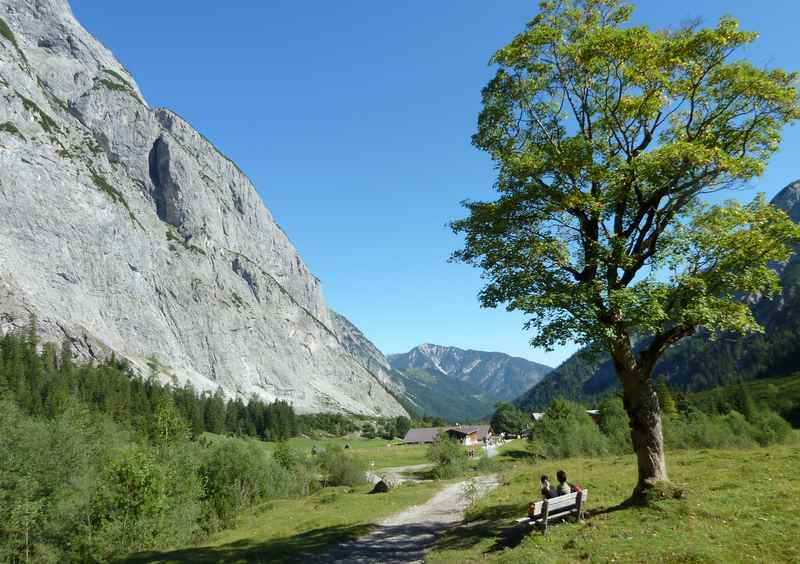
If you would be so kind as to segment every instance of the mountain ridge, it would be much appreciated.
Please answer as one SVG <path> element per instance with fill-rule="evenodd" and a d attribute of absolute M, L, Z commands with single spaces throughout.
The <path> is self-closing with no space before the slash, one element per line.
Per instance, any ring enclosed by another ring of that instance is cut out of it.
<path fill-rule="evenodd" d="M 424 404 L 427 398 L 420 398 L 422 389 L 427 386 L 430 394 L 452 394 L 460 385 L 465 397 L 470 398 L 461 411 L 452 412 L 463 420 L 468 415 L 475 416 L 474 409 L 481 409 L 483 415 L 490 413 L 495 402 L 513 399 L 523 391 L 539 381 L 551 368 L 545 365 L 499 352 L 490 352 L 424 343 L 405 353 L 387 355 L 391 367 L 405 376 L 406 388 L 415 389 L 417 400 Z"/>

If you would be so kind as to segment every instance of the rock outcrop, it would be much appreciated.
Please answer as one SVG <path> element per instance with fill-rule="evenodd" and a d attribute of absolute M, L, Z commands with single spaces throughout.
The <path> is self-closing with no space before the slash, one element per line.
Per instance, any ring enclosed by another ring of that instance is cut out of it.
<path fill-rule="evenodd" d="M 230 395 L 288 400 L 300 411 L 343 411 L 376 415 L 398 415 L 405 411 L 384 387 L 385 376 L 348 352 L 343 342 L 348 336 L 326 305 L 320 286 L 269 212 L 247 177 L 188 123 L 169 110 L 149 108 L 131 75 L 74 18 L 66 0 L 0 0 L 0 317 L 0 331 L 24 325 L 33 312 L 45 339 L 70 339 L 77 353 L 89 359 L 115 353 L 146 374 L 155 368 L 161 377 L 209 391 L 220 386 Z"/>

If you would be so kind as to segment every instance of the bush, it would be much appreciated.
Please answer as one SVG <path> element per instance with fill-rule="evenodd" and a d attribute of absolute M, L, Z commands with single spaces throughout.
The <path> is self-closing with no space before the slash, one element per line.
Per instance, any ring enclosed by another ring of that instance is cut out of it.
<path fill-rule="evenodd" d="M 630 453 L 632 449 L 628 414 L 625 412 L 622 400 L 618 397 L 613 397 L 605 400 L 598 406 L 599 410 L 599 419 L 598 423 L 601 431 L 608 439 L 608 444 L 609 452 L 616 454 L 621 454 Z"/>
<path fill-rule="evenodd" d="M 499 467 L 499 461 L 495 458 L 489 457 L 487 451 L 482 449 L 483 451 L 481 455 L 476 462 L 475 467 L 479 472 L 483 473 L 487 473 L 496 471 Z"/>
<path fill-rule="evenodd" d="M 589 456 L 607 454 L 610 450 L 608 437 L 602 433 L 599 426 L 586 414 L 585 409 L 576 404 L 562 400 L 555 400 L 547 409 L 542 420 L 534 425 L 529 442 L 529 448 L 534 456 L 546 458 L 566 458 L 576 456 Z"/>
<path fill-rule="evenodd" d="M 205 463 L 200 470 L 205 486 L 204 502 L 206 506 L 209 528 L 212 529 L 219 525 L 231 525 L 239 511 L 267 497 L 271 486 L 268 481 L 268 477 L 273 474 L 271 464 L 276 464 L 268 458 L 258 445 L 244 440 L 227 440 L 212 449 Z"/>
<path fill-rule="evenodd" d="M 346 452 L 340 447 L 332 447 L 319 455 L 319 462 L 324 478 L 324 483 L 328 486 L 354 486 L 366 483 L 366 464 L 361 460 Z"/>
<path fill-rule="evenodd" d="M 292 448 L 286 443 L 278 443 L 273 454 L 273 459 L 275 463 L 271 468 L 271 474 L 268 481 L 271 485 L 270 497 L 291 497 L 308 495 L 318 488 L 318 470 L 315 461 L 310 457 Z"/>
<path fill-rule="evenodd" d="M 441 434 L 435 438 L 427 452 L 427 458 L 434 464 L 433 475 L 438 479 L 449 479 L 463 474 L 467 467 L 468 461 L 467 453 L 463 446 L 458 442 L 452 439 L 445 434 Z"/>
<path fill-rule="evenodd" d="M 493 431 L 498 434 L 503 433 L 507 435 L 515 435 L 526 430 L 530 423 L 530 416 L 511 403 L 501 401 L 496 404 L 496 408 L 490 420 Z"/>
<path fill-rule="evenodd" d="M 664 428 L 665 442 L 668 449 L 715 448 L 743 448 L 757 446 L 766 446 L 786 442 L 791 435 L 791 425 L 773 411 L 756 409 L 749 420 L 737 411 L 731 411 L 725 414 L 707 414 L 700 412 L 695 412 L 685 416 L 675 416 L 664 418 Z"/>
<path fill-rule="evenodd" d="M 557 399 L 548 408 L 542 421 L 535 423 L 528 446 L 534 455 L 547 458 L 561 458 L 600 455 L 605 453 L 622 454 L 632 453 L 628 418 L 620 398 L 615 397 L 604 400 L 599 406 L 599 419 L 596 425 L 581 406 Z M 689 410 L 668 415 L 661 414 L 665 445 L 668 450 L 704 448 L 743 448 L 768 445 L 786 442 L 792 435 L 791 426 L 779 415 L 767 409 L 749 406 L 749 418 L 735 410 L 710 414 L 695 410 Z"/>

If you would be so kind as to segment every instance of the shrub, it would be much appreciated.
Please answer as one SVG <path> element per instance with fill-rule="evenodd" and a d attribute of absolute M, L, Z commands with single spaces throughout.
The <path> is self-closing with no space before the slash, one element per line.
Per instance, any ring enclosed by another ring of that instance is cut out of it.
<path fill-rule="evenodd" d="M 565 458 L 575 456 L 589 456 L 607 453 L 624 454 L 632 452 L 628 419 L 621 400 L 615 397 L 604 400 L 599 406 L 599 419 L 596 425 L 585 413 L 582 407 L 562 400 L 555 400 L 548 408 L 542 421 L 535 423 L 529 445 L 533 455 L 548 458 Z M 704 448 L 743 448 L 768 445 L 785 442 L 792 436 L 791 426 L 776 413 L 763 408 L 759 409 L 752 405 L 746 410 L 751 413 L 748 417 L 735 410 L 710 414 L 695 410 L 661 415 L 665 445 L 668 450 Z"/>
<path fill-rule="evenodd" d="M 534 455 L 545 458 L 566 458 L 574 456 L 582 456 L 601 455 L 609 452 L 609 439 L 600 431 L 600 427 L 586 414 L 585 409 L 576 404 L 562 400 L 555 400 L 548 408 L 545 413 L 544 418 L 533 426 L 531 436 L 529 440 L 529 448 Z"/>
<path fill-rule="evenodd" d="M 213 448 L 200 472 L 203 477 L 205 485 L 205 493 L 204 500 L 210 528 L 214 529 L 217 524 L 230 525 L 239 511 L 267 497 L 269 490 L 268 477 L 271 473 L 271 462 L 257 444 L 242 440 L 228 440 Z"/>
<path fill-rule="evenodd" d="M 434 464 L 433 475 L 438 479 L 447 479 L 455 477 L 462 474 L 466 469 L 468 462 L 468 457 L 466 451 L 462 445 L 445 434 L 440 434 L 432 443 L 427 452 L 427 458 Z"/>
<path fill-rule="evenodd" d="M 665 442 L 668 449 L 715 448 L 743 448 L 757 446 L 765 446 L 784 442 L 791 436 L 791 426 L 782 418 L 770 410 L 754 410 L 749 420 L 737 411 L 731 411 L 725 414 L 707 414 L 700 412 L 694 412 L 685 416 L 675 416 L 664 418 L 664 428 Z"/>
<path fill-rule="evenodd" d="M 327 486 L 354 486 L 366 483 L 366 466 L 363 461 L 346 452 L 340 447 L 332 447 L 319 455 L 319 463 L 324 477 L 324 481 Z"/>
<path fill-rule="evenodd" d="M 605 400 L 598 406 L 599 410 L 599 419 L 598 423 L 601 431 L 608 439 L 608 445 L 610 453 L 620 454 L 630 453 L 632 448 L 631 444 L 629 420 L 627 413 L 625 412 L 622 400 L 618 397 L 613 397 Z"/>
<path fill-rule="evenodd" d="M 491 418 L 491 426 L 496 433 L 502 433 L 515 435 L 527 429 L 530 423 L 530 417 L 524 412 L 514 405 L 508 402 L 498 402 L 494 413 Z"/>
<path fill-rule="evenodd" d="M 312 458 L 292 448 L 286 443 L 278 443 L 273 454 L 274 464 L 270 467 L 271 474 L 268 480 L 271 486 L 270 497 L 290 497 L 308 495 L 318 487 L 316 463 Z"/>
<path fill-rule="evenodd" d="M 475 467 L 479 472 L 484 473 L 492 472 L 496 471 L 499 467 L 499 463 L 497 458 L 489 457 L 487 451 L 484 449 L 481 455 L 476 462 Z"/>

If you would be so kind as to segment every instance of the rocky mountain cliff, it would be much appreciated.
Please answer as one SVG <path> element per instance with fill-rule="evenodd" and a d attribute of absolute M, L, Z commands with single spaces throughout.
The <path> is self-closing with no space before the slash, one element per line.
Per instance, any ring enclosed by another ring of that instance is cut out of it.
<path fill-rule="evenodd" d="M 45 339 L 69 339 L 80 356 L 91 358 L 115 353 L 146 374 L 154 367 L 163 378 L 210 390 L 221 386 L 228 394 L 288 400 L 302 411 L 344 411 L 376 415 L 398 415 L 405 411 L 384 387 L 383 368 L 348 352 L 349 331 L 327 307 L 318 282 L 269 212 L 247 177 L 188 123 L 169 110 L 150 108 L 127 70 L 74 19 L 66 0 L 0 0 L 0 305 L 0 331 L 26 324 L 32 312 Z"/>
<path fill-rule="evenodd" d="M 781 273 L 783 291 L 772 300 L 760 299 L 753 300 L 752 305 L 755 316 L 765 329 L 765 333 L 749 335 L 725 334 L 714 340 L 702 332 L 691 338 L 682 341 L 667 352 L 654 369 L 654 378 L 665 380 L 671 387 L 687 391 L 697 391 L 731 383 L 735 381 L 785 375 L 800 371 L 800 254 L 796 254 L 785 264 L 775 265 L 776 270 Z M 595 359 L 587 359 L 576 353 L 549 374 L 538 384 L 519 397 L 515 403 L 528 410 L 541 411 L 554 399 L 560 397 L 588 403 L 592 403 L 618 388 L 618 382 L 611 362 L 605 354 Z M 777 194 L 771 203 L 783 210 L 795 221 L 800 222 L 800 181 L 795 181 Z"/>
<path fill-rule="evenodd" d="M 388 359 L 393 368 L 402 371 L 410 369 L 422 370 L 434 375 L 443 376 L 467 383 L 481 391 L 492 400 L 506 400 L 514 398 L 537 383 L 552 369 L 547 366 L 502 353 L 459 349 L 455 347 L 423 344 L 406 353 L 389 355 Z"/>

